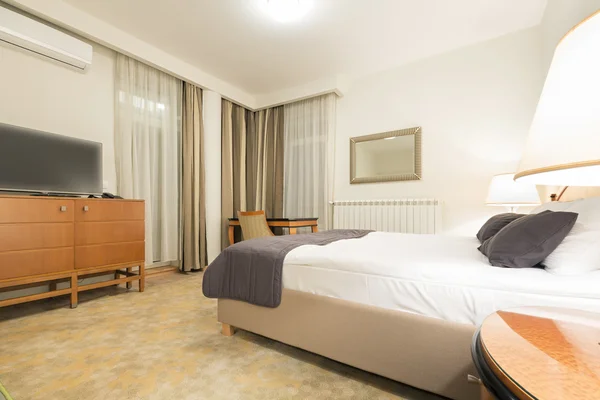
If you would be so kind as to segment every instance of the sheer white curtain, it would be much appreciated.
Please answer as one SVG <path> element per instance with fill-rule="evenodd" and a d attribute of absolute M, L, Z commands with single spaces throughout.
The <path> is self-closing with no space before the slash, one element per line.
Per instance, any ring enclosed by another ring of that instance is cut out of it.
<path fill-rule="evenodd" d="M 330 209 L 329 202 L 333 197 L 333 176 L 336 112 L 337 95 L 330 94 L 297 102 L 284 106 L 284 216 L 289 217 L 319 217 L 319 230 L 330 229 Z"/>
<path fill-rule="evenodd" d="M 182 84 L 180 80 L 123 55 L 117 54 L 115 81 L 115 151 L 118 193 L 125 198 L 144 199 L 146 216 L 146 264 L 159 262 L 178 260 L 178 207 L 180 155 L 179 143 L 181 120 Z"/>

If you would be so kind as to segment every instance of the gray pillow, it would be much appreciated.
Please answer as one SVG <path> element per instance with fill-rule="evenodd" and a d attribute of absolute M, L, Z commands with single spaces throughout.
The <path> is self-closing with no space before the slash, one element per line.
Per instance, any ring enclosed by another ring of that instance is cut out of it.
<path fill-rule="evenodd" d="M 481 243 L 492 237 L 496 234 L 503 228 L 515 220 L 525 216 L 527 214 L 506 213 L 502 213 L 504 214 L 499 214 L 492 217 L 486 221 L 479 231 L 476 236 Z"/>
<path fill-rule="evenodd" d="M 567 235 L 577 220 L 578 214 L 570 212 L 558 212 L 546 211 L 541 213 L 528 215 L 515 220 L 504 227 L 495 235 L 484 242 L 478 249 L 487 256 L 491 265 L 495 266 L 513 268 L 528 268 L 536 266 L 555 250 Z"/>

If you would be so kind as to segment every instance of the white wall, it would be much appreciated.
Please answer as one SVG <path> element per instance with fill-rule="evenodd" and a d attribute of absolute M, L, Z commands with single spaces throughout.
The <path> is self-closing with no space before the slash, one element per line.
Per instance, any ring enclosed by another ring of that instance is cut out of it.
<path fill-rule="evenodd" d="M 204 161 L 206 222 L 207 264 L 209 264 L 221 253 L 221 233 L 223 222 L 221 216 L 221 129 L 222 99 L 220 94 L 204 89 L 203 94 L 204 149 L 203 147 Z"/>
<path fill-rule="evenodd" d="M 97 18 L 80 10 L 72 5 L 61 0 L 3 0 L 11 5 L 100 44 L 129 56 L 183 80 L 220 93 L 224 97 L 252 108 L 255 104 L 254 97 L 231 84 L 208 74 L 199 68 L 175 57 L 168 53 L 169 49 L 160 49 Z"/>
<path fill-rule="evenodd" d="M 444 230 L 449 233 L 474 235 L 485 219 L 500 210 L 484 206 L 489 181 L 495 173 L 515 172 L 542 86 L 541 67 L 541 37 L 539 28 L 533 28 L 357 80 L 338 102 L 336 149 L 335 199 L 388 199 L 408 197 L 436 197 L 444 202 Z M 423 127 L 423 180 L 413 182 L 396 182 L 381 184 L 349 184 L 349 137 L 407 128 L 416 126 Z"/>
<path fill-rule="evenodd" d="M 114 150 L 114 76 L 115 52 L 94 43 L 93 65 L 89 70 L 83 73 L 28 52 L 0 44 L 0 118 L 1 122 L 99 142 L 103 143 L 103 179 L 108 182 L 109 191 L 115 191 L 116 181 Z"/>

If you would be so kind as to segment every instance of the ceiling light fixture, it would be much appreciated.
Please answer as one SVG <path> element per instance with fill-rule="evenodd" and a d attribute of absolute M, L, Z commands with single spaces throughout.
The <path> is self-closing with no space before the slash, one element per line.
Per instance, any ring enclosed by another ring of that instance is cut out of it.
<path fill-rule="evenodd" d="M 300 19 L 308 13 L 312 5 L 312 1 L 308 0 L 259 0 L 261 8 L 266 13 L 278 22 L 285 23 L 291 22 Z"/>

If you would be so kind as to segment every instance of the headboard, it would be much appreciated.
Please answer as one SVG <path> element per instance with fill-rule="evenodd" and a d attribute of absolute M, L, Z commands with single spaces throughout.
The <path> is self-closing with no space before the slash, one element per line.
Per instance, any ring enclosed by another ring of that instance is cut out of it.
<path fill-rule="evenodd" d="M 590 187 L 566 186 L 561 188 L 557 193 L 550 196 L 552 201 L 560 201 L 562 202 L 571 201 L 583 198 L 595 197 L 600 196 L 600 187 Z"/>

